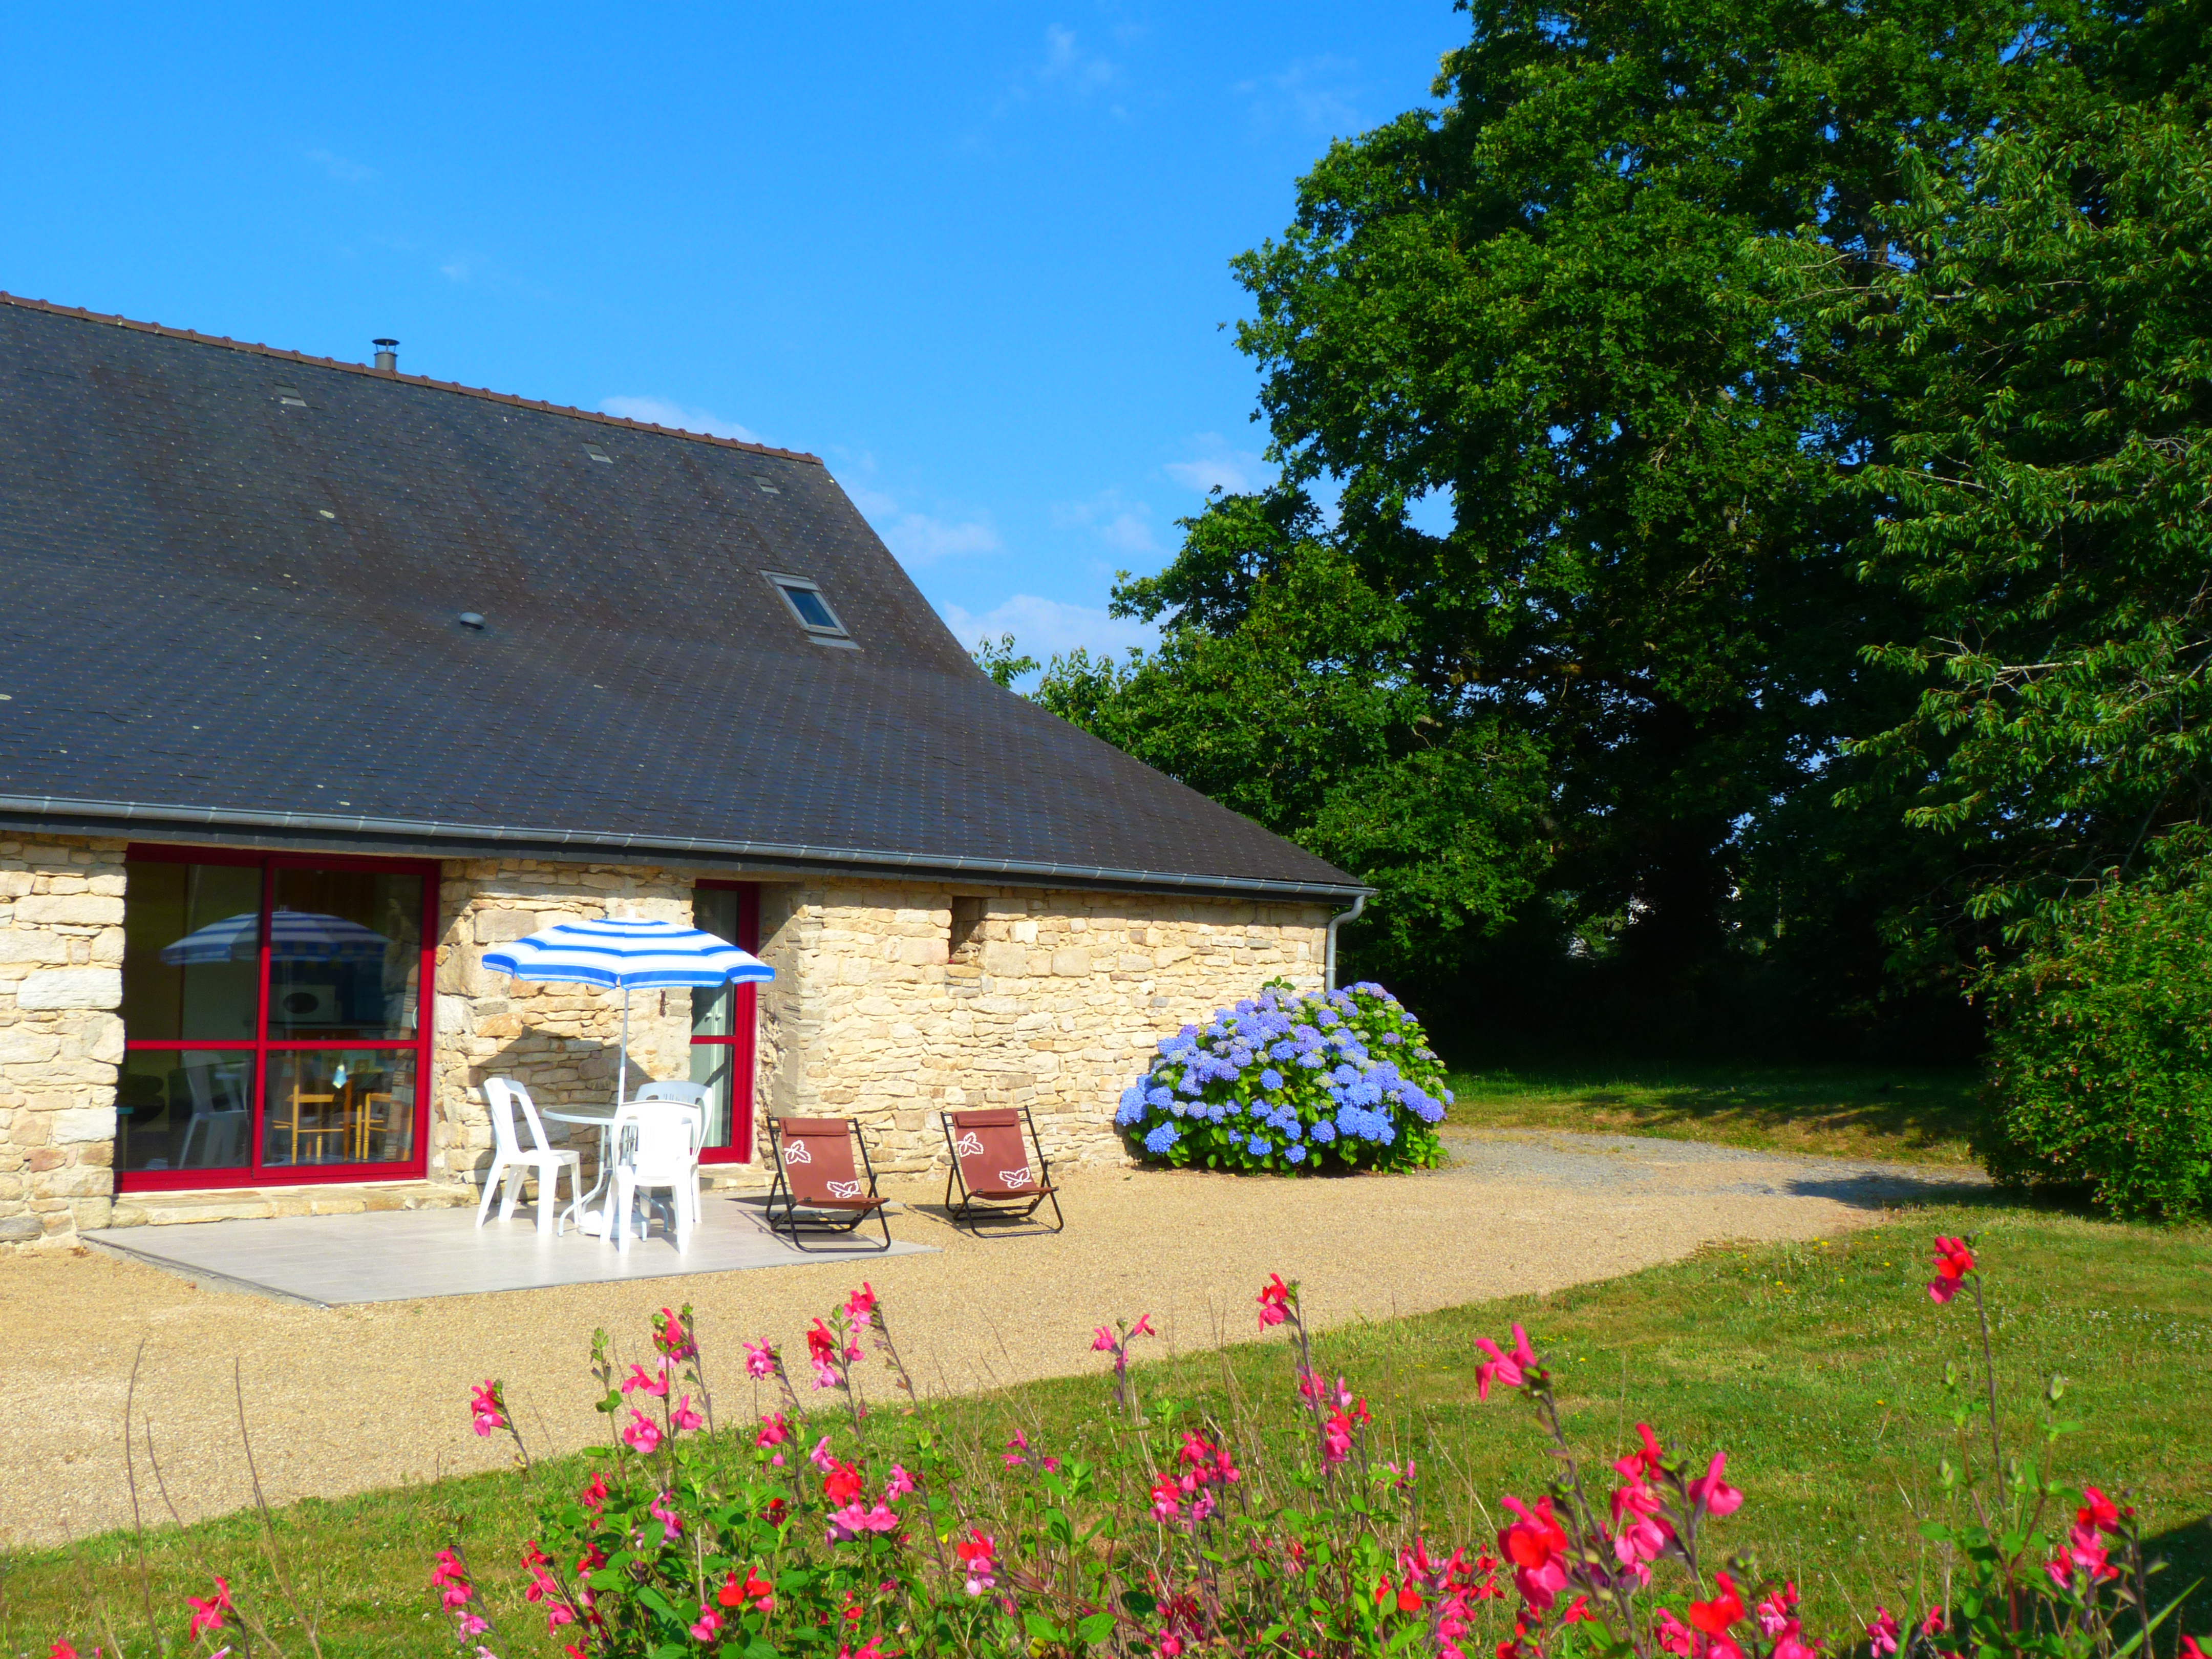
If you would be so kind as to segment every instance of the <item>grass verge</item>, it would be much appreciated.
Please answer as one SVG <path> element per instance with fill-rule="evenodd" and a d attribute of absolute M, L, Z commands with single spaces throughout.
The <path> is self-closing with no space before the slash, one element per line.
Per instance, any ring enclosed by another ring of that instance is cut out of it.
<path fill-rule="evenodd" d="M 2044 1376 L 2055 1370 L 2073 1379 L 2064 1403 L 2085 1431 L 2062 1443 L 2061 1478 L 2130 1492 L 2176 1561 L 2175 1588 L 2212 1570 L 2212 1233 L 2141 1230 L 1994 1206 L 1916 1212 L 1842 1240 L 1802 1246 L 1726 1248 L 1607 1283 L 1329 1331 L 1317 1358 L 1350 1375 L 1376 1409 L 1376 1455 L 1419 1459 L 1434 1531 L 1486 1534 L 1501 1491 L 1534 1497 L 1548 1462 L 1533 1425 L 1515 1400 L 1475 1401 L 1471 1340 L 1522 1321 L 1557 1365 L 1577 1451 L 1609 1462 L 1647 1419 L 1688 1449 L 1725 1449 L 1747 1506 L 1719 1528 L 1722 1544 L 1798 1578 L 1814 1632 L 1839 1632 L 1879 1602 L 1911 1603 L 1938 1565 L 1914 1527 L 1933 1504 L 1933 1468 L 1952 1443 L 1942 1374 L 1948 1363 L 1979 1382 L 1971 1308 L 1932 1306 L 1922 1291 L 1931 1233 L 1979 1231 L 1997 1328 L 1999 1379 L 2012 1428 L 2027 1430 Z M 573 1457 L 506 1474 L 295 1505 L 275 1514 L 274 1545 L 320 1616 L 323 1652 L 332 1656 L 441 1652 L 448 1646 L 425 1585 L 430 1554 L 458 1538 L 494 1594 L 514 1656 L 559 1651 L 522 1613 L 515 1563 L 538 1486 L 572 1486 L 582 1478 Z M 0 1561 L 0 1650 L 40 1656 L 64 1632 L 83 1647 L 101 1636 L 100 1609 L 138 1652 L 147 1645 L 135 1541 L 116 1534 Z M 1201 1410 L 1236 1422 L 1274 1416 L 1290 1389 L 1289 1362 L 1279 1342 L 1257 1342 L 1144 1364 L 1134 1373 L 1153 1417 Z M 265 1607 L 273 1592 L 254 1516 L 149 1532 L 146 1543 L 156 1622 L 172 1639 L 182 1629 L 184 1598 L 220 1570 Z M 994 1447 L 1018 1425 L 1042 1449 L 1078 1455 L 1105 1435 L 1103 1381 L 1087 1375 L 943 1406 L 951 1429 Z"/>
<path fill-rule="evenodd" d="M 1967 1141 L 1978 1115 L 1976 1074 L 1972 1069 L 1619 1066 L 1591 1064 L 1453 1073 L 1449 1082 L 1456 1097 L 1449 1121 L 1465 1128 L 1605 1132 L 1702 1140 L 1764 1151 L 1954 1165 L 1976 1164 Z"/>

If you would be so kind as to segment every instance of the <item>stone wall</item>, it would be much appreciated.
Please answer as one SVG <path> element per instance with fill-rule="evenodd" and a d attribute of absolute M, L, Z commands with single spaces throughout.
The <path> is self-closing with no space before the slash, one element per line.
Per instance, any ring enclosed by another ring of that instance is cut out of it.
<path fill-rule="evenodd" d="M 763 1054 L 776 1057 L 762 1102 L 776 1114 L 858 1115 L 879 1170 L 914 1174 L 945 1163 L 938 1112 L 964 1105 L 1028 1105 L 1050 1156 L 1079 1164 L 1118 1160 L 1124 1153 L 1109 1121 L 1117 1099 L 1160 1038 L 1279 977 L 1313 989 L 1323 980 L 1327 908 L 1315 906 L 1066 890 L 844 882 L 764 889 L 762 953 L 779 974 L 763 1005 Z"/>
<path fill-rule="evenodd" d="M 826 879 L 762 884 L 762 953 L 779 975 L 759 995 L 754 1115 L 824 1113 L 860 1118 L 880 1170 L 915 1175 L 944 1165 L 939 1111 L 963 1105 L 1028 1105 L 1054 1158 L 1097 1163 L 1121 1157 L 1110 1113 L 1158 1038 L 1279 976 L 1310 988 L 1322 979 L 1327 908 L 1139 895 Z M 125 876 L 120 841 L 0 839 L 0 1245 L 66 1239 L 76 1228 L 191 1215 L 189 1206 L 111 1217 Z M 592 987 L 517 984 L 482 967 L 485 949 L 568 919 L 627 913 L 689 922 L 696 870 L 488 859 L 447 861 L 441 868 L 427 1176 L 457 1196 L 489 1167 L 492 1137 L 482 1084 L 494 1074 L 517 1078 L 541 1105 L 606 1103 L 615 1090 L 621 1000 Z M 633 1081 L 689 1076 L 690 994 L 681 990 L 633 995 L 628 1054 Z M 338 1208 L 344 1188 L 320 1188 Z"/>
<path fill-rule="evenodd" d="M 76 1228 L 106 1225 L 111 1210 L 117 1076 L 124 1049 L 120 1006 L 125 879 L 122 842 L 43 839 L 0 840 L 0 1243 L 23 1244 L 67 1238 Z"/>
<path fill-rule="evenodd" d="M 615 1094 L 622 1026 L 622 998 L 586 985 L 520 983 L 481 966 L 485 949 L 566 921 L 634 913 L 641 917 L 690 923 L 691 875 L 633 866 L 575 866 L 504 860 L 449 860 L 442 868 L 428 1174 L 433 1182 L 479 1182 L 491 1158 L 492 1131 L 482 1084 L 490 1076 L 511 1078 L 524 1085 L 540 1108 L 576 1102 L 604 1108 Z M 629 1062 L 631 1083 L 689 1077 L 690 1015 L 688 991 L 633 993 L 630 1000 Z M 596 1146 L 596 1133 L 548 1124 L 548 1136 Z"/>

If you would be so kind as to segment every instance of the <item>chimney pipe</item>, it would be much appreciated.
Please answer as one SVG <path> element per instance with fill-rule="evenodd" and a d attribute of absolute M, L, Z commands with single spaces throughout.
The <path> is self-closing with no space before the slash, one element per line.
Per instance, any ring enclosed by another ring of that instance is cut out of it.
<path fill-rule="evenodd" d="M 396 349 L 399 343 L 396 339 L 381 337 L 374 340 L 372 343 L 377 348 L 374 365 L 376 370 L 396 373 L 397 365 Z"/>

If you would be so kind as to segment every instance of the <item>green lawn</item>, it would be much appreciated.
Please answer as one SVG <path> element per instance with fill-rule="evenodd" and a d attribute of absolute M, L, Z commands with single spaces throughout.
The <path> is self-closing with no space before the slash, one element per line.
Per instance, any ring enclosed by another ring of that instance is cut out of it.
<path fill-rule="evenodd" d="M 1912 1528 L 1947 1439 L 1941 1378 L 1945 1362 L 1974 1360 L 1971 1308 L 1935 1308 L 1923 1292 L 1930 1234 L 1980 1230 L 1997 1316 L 2000 1375 L 2010 1409 L 2032 1408 L 2044 1373 L 2057 1369 L 2073 1379 L 2065 1407 L 2086 1429 L 2063 1446 L 2065 1476 L 2130 1491 L 2184 1565 L 2175 1585 L 2212 1570 L 2212 1234 L 2119 1227 L 2021 1208 L 1918 1211 L 1825 1245 L 1725 1249 L 1602 1285 L 1336 1330 L 1320 1344 L 1323 1362 L 1347 1371 L 1375 1405 L 1382 1455 L 1419 1457 L 1436 1527 L 1474 1534 L 1504 1490 L 1532 1497 L 1544 1478 L 1546 1455 L 1516 1400 L 1474 1401 L 1471 1338 L 1522 1321 L 1565 1375 L 1571 1431 L 1585 1454 L 1610 1460 L 1644 1418 L 1690 1449 L 1724 1448 L 1747 1504 L 1722 1528 L 1722 1541 L 1799 1579 L 1818 1632 L 1911 1595 L 1909 1582 L 1930 1565 Z M 423 1586 L 430 1553 L 456 1535 L 510 1607 L 529 1500 L 526 1477 L 505 1474 L 294 1507 L 277 1516 L 279 1547 L 321 1600 L 326 1654 L 445 1651 Z M 120 1631 L 143 1630 L 131 1541 L 112 1536 L 0 1562 L 0 1651 L 40 1656 L 64 1630 L 84 1645 L 98 1633 L 90 1609 L 104 1603 Z M 1280 1342 L 1257 1341 L 1137 1371 L 1148 1405 L 1176 1398 L 1231 1417 L 1274 1411 L 1291 1380 Z M 1103 1380 L 1088 1376 L 1030 1386 L 952 1410 L 954 1425 L 994 1447 L 1018 1422 L 1046 1449 L 1076 1453 L 1102 1431 Z M 181 1596 L 217 1565 L 252 1594 L 268 1594 L 252 1522 L 237 1517 L 149 1538 L 157 1603 L 171 1632 L 181 1626 Z M 504 1620 L 513 1655 L 556 1652 L 518 1613 Z M 573 1461 L 539 1473 L 565 1486 L 579 1479 Z"/>
<path fill-rule="evenodd" d="M 1451 1122 L 1470 1128 L 1597 1131 L 1705 1140 L 1761 1150 L 1954 1164 L 1974 1163 L 1966 1142 L 1977 1116 L 1976 1073 L 1971 1068 L 1668 1066 L 1592 1065 L 1453 1073 Z"/>

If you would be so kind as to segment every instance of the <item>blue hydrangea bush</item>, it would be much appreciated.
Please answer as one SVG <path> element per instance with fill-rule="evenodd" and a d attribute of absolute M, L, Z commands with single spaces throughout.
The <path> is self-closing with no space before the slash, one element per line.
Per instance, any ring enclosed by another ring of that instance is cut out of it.
<path fill-rule="evenodd" d="M 1218 1012 L 1207 1026 L 1188 1025 L 1161 1043 L 1148 1075 L 1123 1092 L 1115 1120 L 1135 1152 L 1170 1166 L 1285 1173 L 1327 1170 L 1427 1168 L 1444 1161 L 1435 1128 L 1453 1097 L 1415 1017 L 1379 984 L 1364 982 L 1324 994 L 1302 993 L 1278 980 L 1257 996 Z"/>

